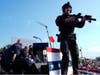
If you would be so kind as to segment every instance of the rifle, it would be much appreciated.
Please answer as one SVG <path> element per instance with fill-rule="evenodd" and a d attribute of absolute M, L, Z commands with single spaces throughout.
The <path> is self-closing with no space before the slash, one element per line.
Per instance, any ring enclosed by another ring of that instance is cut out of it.
<path fill-rule="evenodd" d="M 90 23 L 92 22 L 90 21 L 96 21 L 96 19 L 94 17 L 93 19 L 91 15 L 85 15 L 86 20 Z M 83 18 L 83 16 L 81 16 L 81 13 L 78 13 L 76 16 L 75 14 L 70 16 L 74 16 L 76 19 Z"/>

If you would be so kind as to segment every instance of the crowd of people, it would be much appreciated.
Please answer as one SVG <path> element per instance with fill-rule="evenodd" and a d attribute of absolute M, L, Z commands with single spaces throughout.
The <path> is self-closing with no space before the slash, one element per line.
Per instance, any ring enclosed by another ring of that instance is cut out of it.
<path fill-rule="evenodd" d="M 81 63 L 80 61 L 79 68 L 79 69 L 84 70 L 95 72 L 96 72 L 100 73 L 100 61 L 93 60 L 89 59 L 87 59 L 83 60 Z"/>
<path fill-rule="evenodd" d="M 17 42 L 10 46 L 9 48 L 5 47 L 4 47 L 3 51 L 0 55 L 0 65 L 2 66 L 0 66 L 2 69 L 1 73 L 6 73 L 7 74 L 11 73 L 16 74 L 24 74 L 22 73 L 27 74 L 38 74 L 39 72 L 39 71 L 36 66 L 35 63 L 41 63 L 42 61 L 39 57 L 36 51 L 34 49 L 33 51 L 32 45 L 28 45 L 23 48 L 22 46 L 23 42 L 23 40 L 19 39 L 18 38 Z"/>
<path fill-rule="evenodd" d="M 0 75 L 1 73 L 12 74 L 10 73 L 17 74 L 40 74 L 40 72 L 37 68 L 35 63 L 41 63 L 43 62 L 39 57 L 36 51 L 34 49 L 33 51 L 32 45 L 28 45 L 23 48 L 22 49 L 22 45 L 23 41 L 20 39 L 18 39 L 17 42 L 12 45 L 8 48 L 9 47 L 4 47 L 2 53 L 0 55 Z M 79 70 L 84 70 L 89 71 L 96 72 L 100 73 L 100 61 L 93 60 L 89 59 L 86 59 L 82 60 L 79 64 Z"/>

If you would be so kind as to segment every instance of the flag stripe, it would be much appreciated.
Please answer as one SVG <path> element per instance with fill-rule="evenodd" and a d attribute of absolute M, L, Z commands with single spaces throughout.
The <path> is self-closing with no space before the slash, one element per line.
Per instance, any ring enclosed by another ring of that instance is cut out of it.
<path fill-rule="evenodd" d="M 53 52 L 57 53 L 62 52 L 60 50 L 55 48 L 50 48 L 48 47 L 46 48 L 47 52 Z"/>
<path fill-rule="evenodd" d="M 53 62 L 48 62 L 49 66 L 49 69 L 50 71 L 57 70 L 61 69 L 61 61 L 51 61 Z"/>

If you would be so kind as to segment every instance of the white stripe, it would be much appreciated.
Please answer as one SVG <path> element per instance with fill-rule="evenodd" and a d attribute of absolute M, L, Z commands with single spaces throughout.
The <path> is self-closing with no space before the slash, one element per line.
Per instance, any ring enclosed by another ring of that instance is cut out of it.
<path fill-rule="evenodd" d="M 49 74 L 50 75 L 61 75 L 61 70 L 52 70 L 54 71 L 50 71 Z"/>
<path fill-rule="evenodd" d="M 61 53 L 48 52 L 47 53 L 48 62 L 51 61 L 57 61 L 61 60 L 61 55 L 62 57 Z"/>
<path fill-rule="evenodd" d="M 50 75 L 61 75 L 61 68 L 60 70 L 56 70 L 50 71 L 49 72 Z M 68 71 L 66 75 L 72 75 L 73 73 L 72 67 L 68 67 Z"/>

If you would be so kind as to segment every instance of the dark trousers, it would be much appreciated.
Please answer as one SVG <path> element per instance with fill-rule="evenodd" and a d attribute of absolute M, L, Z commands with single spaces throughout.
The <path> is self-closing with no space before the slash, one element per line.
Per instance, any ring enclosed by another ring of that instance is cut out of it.
<path fill-rule="evenodd" d="M 76 42 L 76 40 L 62 40 L 60 44 L 60 48 L 63 56 L 62 57 L 62 64 L 61 62 L 62 70 L 61 68 L 62 74 L 67 74 L 69 61 L 69 51 L 71 54 L 72 63 L 73 73 L 74 75 L 78 75 L 78 59 L 79 61 L 78 55 L 79 57 L 78 48 Z"/>
<path fill-rule="evenodd" d="M 1 66 L 5 72 L 5 73 L 9 74 L 12 67 L 12 63 L 11 65 L 10 61 L 7 61 L 2 59 L 1 64 Z"/>
<path fill-rule="evenodd" d="M 22 59 L 18 59 L 20 60 L 17 60 L 14 62 L 13 67 L 14 74 L 23 74 L 21 73 L 28 74 L 38 74 L 39 73 L 37 68 L 35 64 L 36 63 L 32 63 L 31 65 L 24 60 Z"/>

